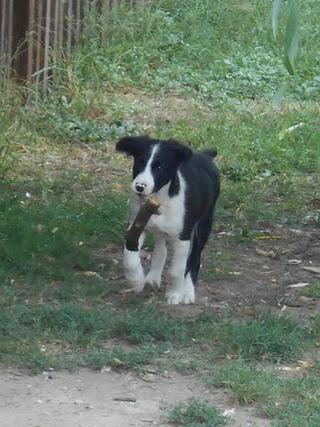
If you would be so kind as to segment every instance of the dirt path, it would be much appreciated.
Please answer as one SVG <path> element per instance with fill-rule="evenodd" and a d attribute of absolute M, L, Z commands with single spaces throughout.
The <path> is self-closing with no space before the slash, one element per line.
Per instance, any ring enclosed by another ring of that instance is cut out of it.
<path fill-rule="evenodd" d="M 231 410 L 232 419 L 228 425 L 238 427 L 252 426 L 265 427 L 270 425 L 269 421 L 264 419 L 255 417 L 251 408 L 239 407 L 227 397 L 223 390 L 209 391 L 193 376 L 182 376 L 176 373 L 166 375 L 166 377 L 150 374 L 147 381 L 130 372 L 117 372 L 111 371 L 96 372 L 91 370 L 83 369 L 76 373 L 62 372 L 52 372 L 32 377 L 18 371 L 2 370 L 0 378 L 0 421 L 1 427 L 96 427 L 167 426 L 165 414 L 165 407 L 192 398 L 199 398 L 209 401 L 222 411 Z M 132 402 L 125 401 L 132 398 Z"/>

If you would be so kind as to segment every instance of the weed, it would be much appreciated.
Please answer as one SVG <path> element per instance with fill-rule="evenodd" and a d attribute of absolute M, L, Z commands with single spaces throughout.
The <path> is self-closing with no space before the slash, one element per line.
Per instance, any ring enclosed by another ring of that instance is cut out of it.
<path fill-rule="evenodd" d="M 319 422 L 319 394 L 320 378 L 317 370 L 312 369 L 305 375 L 299 378 L 287 379 L 281 379 L 273 373 L 259 369 L 240 360 L 238 361 L 230 362 L 219 368 L 213 379 L 213 383 L 217 386 L 223 386 L 228 388 L 233 396 L 242 404 L 254 403 L 257 405 L 259 413 L 274 418 L 274 426 L 289 427 L 298 427 L 303 425 L 315 427 Z"/>
<path fill-rule="evenodd" d="M 290 360 L 296 357 L 305 348 L 312 344 L 311 334 L 307 328 L 301 328 L 294 320 L 284 317 L 280 317 L 270 314 L 265 314 L 254 319 L 246 321 L 232 320 L 224 320 L 213 322 L 211 318 L 205 315 L 199 323 L 195 325 L 194 336 L 201 340 L 214 340 L 213 350 L 211 354 L 214 358 L 224 355 L 242 357 L 248 360 L 266 360 L 273 361 Z"/>
<path fill-rule="evenodd" d="M 312 298 L 320 298 L 320 282 L 316 282 L 307 287 L 308 288 L 303 289 L 301 293 L 305 296 Z"/>
<path fill-rule="evenodd" d="M 82 365 L 100 369 L 106 366 L 122 369 L 127 368 L 133 368 L 138 369 L 146 364 L 155 363 L 157 359 L 168 349 L 158 345 L 146 344 L 131 350 L 125 349 L 120 346 L 115 346 L 111 351 L 107 351 L 100 348 L 90 350 L 83 358 Z"/>
<path fill-rule="evenodd" d="M 281 393 L 281 382 L 272 374 L 258 369 L 252 365 L 240 360 L 238 361 L 230 362 L 219 368 L 212 379 L 213 383 L 217 386 L 223 386 L 228 388 L 233 396 L 242 404 L 251 404 L 261 400 L 269 400 L 272 398 L 277 399 Z"/>
<path fill-rule="evenodd" d="M 179 425 L 187 427 L 212 427 L 221 426 L 226 424 L 227 420 L 215 407 L 208 403 L 198 400 L 194 399 L 187 403 L 181 403 L 171 409 L 168 417 L 170 422 Z"/>

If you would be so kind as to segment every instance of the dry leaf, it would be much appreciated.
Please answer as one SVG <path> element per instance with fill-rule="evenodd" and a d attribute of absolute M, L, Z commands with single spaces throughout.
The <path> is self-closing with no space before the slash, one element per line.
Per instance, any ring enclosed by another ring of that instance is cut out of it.
<path fill-rule="evenodd" d="M 288 372 L 297 371 L 301 370 L 301 367 L 299 366 L 295 367 L 285 366 L 284 367 L 280 367 L 278 368 L 279 370 Z"/>
<path fill-rule="evenodd" d="M 112 244 L 108 244 L 105 248 L 104 251 L 108 253 L 115 253 L 120 252 L 118 251 L 122 249 L 119 246 L 119 245 L 111 243 Z"/>
<path fill-rule="evenodd" d="M 276 253 L 272 250 L 268 250 L 268 251 L 258 248 L 256 248 L 256 252 L 257 254 L 262 256 L 274 258 L 276 255 Z"/>
<path fill-rule="evenodd" d="M 119 359 L 115 357 L 112 360 L 112 364 L 117 367 L 124 366 L 124 362 Z"/>
<path fill-rule="evenodd" d="M 302 260 L 294 259 L 290 259 L 292 260 L 288 260 L 288 264 L 291 265 L 297 265 L 302 263 Z"/>
<path fill-rule="evenodd" d="M 313 298 L 305 296 L 301 295 L 303 296 L 298 297 L 300 298 L 298 299 L 304 303 L 310 304 L 314 304 L 315 302 Z"/>
<path fill-rule="evenodd" d="M 83 271 L 83 276 L 85 276 L 87 278 L 93 278 L 102 279 L 102 278 L 97 272 L 91 271 L 85 271 L 84 273 Z"/>
<path fill-rule="evenodd" d="M 298 283 L 287 286 L 290 288 L 302 288 L 310 285 L 310 283 L 308 282 L 300 282 L 302 283 Z"/>
<path fill-rule="evenodd" d="M 222 414 L 222 416 L 227 417 L 229 417 L 235 415 L 235 408 L 231 408 L 233 409 L 226 409 Z"/>
<path fill-rule="evenodd" d="M 314 367 L 314 363 L 309 361 L 301 360 L 297 360 L 298 365 L 305 369 L 309 369 Z"/>
<path fill-rule="evenodd" d="M 281 236 L 277 235 L 266 235 L 262 236 L 259 236 L 255 237 L 255 240 L 280 240 L 281 238 Z"/>
<path fill-rule="evenodd" d="M 315 274 L 320 274 L 320 267 L 300 267 L 303 269 L 311 272 Z"/>
<path fill-rule="evenodd" d="M 50 263 L 53 263 L 57 261 L 58 260 L 54 257 L 47 255 L 43 255 L 43 257 L 42 255 L 43 259 Z"/>

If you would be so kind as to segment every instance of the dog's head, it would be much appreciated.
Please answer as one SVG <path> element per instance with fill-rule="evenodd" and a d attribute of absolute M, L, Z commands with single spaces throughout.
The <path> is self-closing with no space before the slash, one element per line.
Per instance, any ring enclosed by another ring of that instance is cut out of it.
<path fill-rule="evenodd" d="M 152 139 L 147 136 L 140 136 L 136 137 L 124 137 L 117 143 L 116 148 L 119 151 L 134 157 L 132 190 L 137 194 L 143 197 L 149 196 L 150 194 L 158 192 L 161 188 L 172 180 L 175 176 L 178 168 L 181 163 L 186 162 L 192 157 L 192 150 L 180 143 L 174 140 L 162 141 Z"/>

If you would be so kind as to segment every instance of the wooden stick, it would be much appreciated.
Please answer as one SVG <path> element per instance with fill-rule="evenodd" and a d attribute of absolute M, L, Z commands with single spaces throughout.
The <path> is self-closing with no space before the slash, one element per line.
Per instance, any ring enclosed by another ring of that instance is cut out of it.
<path fill-rule="evenodd" d="M 123 397 L 119 396 L 121 397 L 117 397 L 113 398 L 114 401 L 125 402 L 131 402 L 133 403 L 137 401 L 137 399 L 133 397 L 125 397 L 125 396 Z"/>
<path fill-rule="evenodd" d="M 127 250 L 134 251 L 138 251 L 139 247 L 139 238 L 151 216 L 155 214 L 159 214 L 158 210 L 160 206 L 160 203 L 158 199 L 154 197 L 148 197 L 141 206 L 135 219 L 133 223 L 126 233 L 125 240 L 125 245 Z"/>

